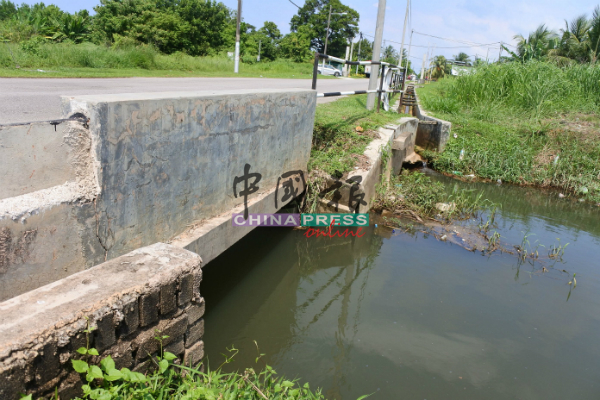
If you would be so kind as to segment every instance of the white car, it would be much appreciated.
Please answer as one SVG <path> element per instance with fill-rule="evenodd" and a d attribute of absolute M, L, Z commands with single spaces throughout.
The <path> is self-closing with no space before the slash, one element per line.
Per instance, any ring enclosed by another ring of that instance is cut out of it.
<path fill-rule="evenodd" d="M 342 75 L 342 74 L 340 70 L 330 65 L 320 65 L 318 68 L 318 74 L 327 75 L 332 75 L 336 77 L 338 77 Z"/>

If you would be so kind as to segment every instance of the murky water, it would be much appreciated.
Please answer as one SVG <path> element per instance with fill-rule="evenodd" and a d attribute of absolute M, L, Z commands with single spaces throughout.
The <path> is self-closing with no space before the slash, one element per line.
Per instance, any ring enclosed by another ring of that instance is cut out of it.
<path fill-rule="evenodd" d="M 546 261 L 547 272 L 542 272 L 542 264 L 519 263 L 516 255 L 496 253 L 487 257 L 425 234 L 392 233 L 391 229 L 371 227 L 363 238 L 305 238 L 302 231 L 273 228 L 258 229 L 205 268 L 201 290 L 207 302 L 205 341 L 208 359 L 213 367 L 222 363 L 224 349 L 233 345 L 241 351 L 227 369 L 257 368 L 255 339 L 265 362 L 281 373 L 323 388 L 325 396 L 332 399 L 352 399 L 371 392 L 374 399 L 600 399 L 600 209 L 536 190 L 501 185 L 460 184 L 485 189 L 487 199 L 503 204 L 497 228 L 505 244 L 519 244 L 528 231 L 531 246 L 568 243 L 562 262 Z M 572 274 L 576 273 L 577 284 L 567 302 Z"/>

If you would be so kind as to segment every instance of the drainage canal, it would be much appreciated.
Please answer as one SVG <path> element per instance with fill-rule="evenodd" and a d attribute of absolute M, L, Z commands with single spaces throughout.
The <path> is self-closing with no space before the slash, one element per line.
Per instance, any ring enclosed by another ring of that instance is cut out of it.
<path fill-rule="evenodd" d="M 523 243 L 545 255 L 552 246 L 568 244 L 561 259 L 519 260 L 516 254 L 471 252 L 451 241 L 441 242 L 417 228 L 409 232 L 371 226 L 363 238 L 305 238 L 302 231 L 283 228 L 259 228 L 205 267 L 201 290 L 207 303 L 205 340 L 208 360 L 212 368 L 221 365 L 226 348 L 234 347 L 240 351 L 225 369 L 263 368 L 265 362 L 279 373 L 322 387 L 327 399 L 351 399 L 373 392 L 372 399 L 501 399 L 598 398 L 598 372 L 600 368 L 600 346 L 597 337 L 600 327 L 600 271 L 597 266 L 600 226 L 596 207 L 560 199 L 554 194 L 527 188 L 477 184 L 471 185 L 435 176 L 447 184 L 485 191 L 485 197 L 504 206 L 497 216 L 497 228 L 507 249 Z M 480 222 L 472 220 L 456 226 L 458 239 Z M 577 287 L 568 284 L 576 273 Z M 256 364 L 258 353 L 266 354 Z"/>

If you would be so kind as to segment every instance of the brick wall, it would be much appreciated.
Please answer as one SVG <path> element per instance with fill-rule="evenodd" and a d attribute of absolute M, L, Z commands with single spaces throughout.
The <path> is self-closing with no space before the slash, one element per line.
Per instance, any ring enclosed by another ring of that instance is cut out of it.
<path fill-rule="evenodd" d="M 0 400 L 18 399 L 21 392 L 36 396 L 51 395 L 57 387 L 61 400 L 70 399 L 79 394 L 82 382 L 79 374 L 73 371 L 70 360 L 80 357 L 76 351 L 79 347 L 86 347 L 86 329 L 88 322 L 96 328 L 89 336 L 90 345 L 101 353 L 93 363 L 110 354 L 118 368 L 126 367 L 145 374 L 152 365 L 149 355 L 156 355 L 160 345 L 155 338 L 157 330 L 169 337 L 162 342 L 166 350 L 177 355 L 182 363 L 195 365 L 203 358 L 204 301 L 198 292 L 202 275 L 200 257 L 194 253 L 168 245 L 159 243 L 135 251 L 9 300 L 0 305 Z"/>

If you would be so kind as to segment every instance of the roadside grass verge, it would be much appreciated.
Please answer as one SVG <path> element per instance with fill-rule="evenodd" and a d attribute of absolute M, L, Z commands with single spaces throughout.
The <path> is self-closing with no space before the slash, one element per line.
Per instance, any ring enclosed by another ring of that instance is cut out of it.
<path fill-rule="evenodd" d="M 169 77 L 173 76 L 184 77 L 196 76 L 219 77 L 257 77 L 280 78 L 310 78 L 312 74 L 312 63 L 298 63 L 285 59 L 250 64 L 240 63 L 240 74 L 234 74 L 234 61 L 225 56 L 217 56 L 195 57 L 182 53 L 166 55 L 157 51 L 150 46 L 136 46 L 121 48 L 115 48 L 88 43 L 78 44 L 59 43 L 53 44 L 31 41 L 20 44 L 0 44 L 0 77 L 125 77 L 140 76 L 157 77 L 162 76 Z M 334 78 L 319 76 L 320 80 Z"/>
<path fill-rule="evenodd" d="M 479 178 L 525 185 L 559 188 L 566 193 L 582 196 L 591 201 L 600 202 L 600 120 L 596 96 L 589 88 L 593 85 L 585 78 L 580 83 L 570 81 L 567 85 L 572 91 L 568 93 L 558 90 L 556 97 L 550 88 L 545 101 L 531 100 L 532 93 L 520 93 L 519 90 L 537 90 L 517 82 L 512 84 L 506 79 L 503 87 L 495 89 L 488 76 L 488 69 L 466 77 L 451 78 L 417 89 L 421 102 L 425 109 L 437 117 L 452 122 L 452 135 L 449 139 L 445 151 L 440 154 L 426 151 L 421 154 L 430 161 L 431 166 L 440 172 L 457 175 L 473 174 Z M 530 66 L 494 66 L 496 75 L 509 74 L 501 68 L 529 69 L 542 73 L 547 69 L 555 72 L 553 67 L 541 66 L 535 63 Z M 481 85 L 487 84 L 489 79 L 490 92 L 496 92 L 496 96 L 482 93 L 478 90 Z M 595 69 L 585 72 L 592 77 L 595 73 Z M 539 79 L 554 79 L 544 75 Z"/>
<path fill-rule="evenodd" d="M 308 171 L 319 170 L 339 178 L 345 173 L 353 169 L 357 161 L 357 157 L 363 154 L 367 146 L 373 139 L 379 138 L 376 129 L 399 120 L 403 116 L 393 111 L 386 112 L 382 110 L 378 114 L 376 110 L 370 111 L 366 109 L 367 95 L 354 95 L 333 102 L 317 105 L 313 135 L 311 155 L 308 165 Z"/>

